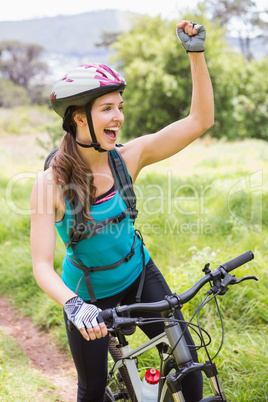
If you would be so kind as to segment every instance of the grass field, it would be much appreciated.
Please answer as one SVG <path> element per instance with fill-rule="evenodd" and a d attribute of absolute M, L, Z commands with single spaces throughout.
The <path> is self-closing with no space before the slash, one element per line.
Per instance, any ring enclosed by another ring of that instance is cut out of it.
<path fill-rule="evenodd" d="M 35 401 L 50 402 L 55 401 L 55 395 L 52 396 L 51 392 L 53 388 L 49 382 L 42 377 L 38 370 L 36 370 L 29 365 L 27 357 L 20 349 L 16 342 L 7 335 L 0 331 L 0 401 Z M 58 396 L 56 401 L 62 401 Z"/>
<path fill-rule="evenodd" d="M 208 137 L 196 142 L 179 154 L 168 160 L 147 168 L 142 173 L 136 185 L 136 191 L 140 213 L 136 225 L 141 231 L 152 257 L 164 274 L 171 288 L 178 293 L 185 290 L 201 277 L 204 264 L 210 262 L 212 268 L 250 249 L 255 253 L 255 260 L 236 270 L 236 277 L 253 274 L 259 276 L 259 282 L 245 282 L 230 289 L 220 302 L 225 325 L 225 340 L 223 349 L 216 360 L 228 401 L 263 402 L 268 400 L 267 367 L 267 331 L 268 311 L 267 307 L 268 217 L 267 207 L 268 195 L 268 144 L 262 141 L 248 140 L 233 143 L 212 140 Z M 37 172 L 42 170 L 41 149 L 36 146 L 35 134 L 0 138 L 1 151 L 0 172 L 0 276 L 0 292 L 13 301 L 22 314 L 30 315 L 37 326 L 47 329 L 62 348 L 67 348 L 67 341 L 62 322 L 62 311 L 37 286 L 32 274 L 29 238 L 29 199 L 34 178 Z M 0 380 L 7 400 L 22 400 L 27 384 L 18 391 L 21 395 L 14 396 L 11 384 L 22 376 L 21 371 L 6 369 L 6 355 L 15 367 L 24 365 L 24 355 L 11 352 L 17 345 L 6 346 L 7 339 L 0 332 L 0 367 Z M 201 324 L 214 337 L 210 349 L 212 356 L 219 346 L 221 338 L 220 323 L 211 304 L 201 313 Z M 190 318 L 203 297 L 204 293 L 183 308 L 185 319 Z M 64 247 L 58 239 L 55 260 L 55 269 L 60 273 Z M 145 367 L 157 364 L 155 355 L 146 356 L 140 362 L 141 372 Z M 34 394 L 36 380 L 42 388 L 43 380 L 34 373 L 29 373 L 28 381 Z M 132 345 L 144 339 L 143 335 L 139 332 L 131 340 Z M 12 376 L 7 375 L 7 371 L 12 372 Z"/>

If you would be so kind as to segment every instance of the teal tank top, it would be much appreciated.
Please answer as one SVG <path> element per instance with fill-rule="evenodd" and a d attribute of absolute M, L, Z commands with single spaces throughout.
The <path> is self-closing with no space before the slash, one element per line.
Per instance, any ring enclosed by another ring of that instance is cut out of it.
<path fill-rule="evenodd" d="M 129 254 L 134 241 L 135 232 L 134 225 L 134 220 L 128 216 L 119 223 L 108 225 L 102 232 L 88 239 L 83 240 L 78 243 L 75 249 L 75 257 L 88 267 L 98 267 L 113 264 Z M 105 298 L 121 292 L 133 283 L 141 273 L 143 267 L 142 246 L 145 254 L 145 264 L 147 264 L 150 258 L 148 251 L 145 246 L 141 245 L 141 240 L 136 235 L 135 253 L 128 262 L 124 262 L 119 266 L 110 270 L 100 271 L 90 273 L 91 281 L 96 298 L 99 299 Z M 78 282 L 82 278 L 79 287 L 78 295 L 84 300 L 90 300 L 82 270 L 73 265 L 69 259 L 74 260 L 72 248 L 69 246 L 66 250 L 66 254 L 63 261 L 63 265 L 62 280 L 71 290 L 75 292 Z M 94 220 L 101 221 L 107 218 L 118 215 L 128 208 L 127 207 L 118 190 L 113 197 L 102 203 L 91 206 L 91 215 Z M 65 215 L 62 221 L 54 223 L 63 243 L 69 242 L 69 232 L 72 225 L 72 215 L 70 205 L 66 205 Z"/>

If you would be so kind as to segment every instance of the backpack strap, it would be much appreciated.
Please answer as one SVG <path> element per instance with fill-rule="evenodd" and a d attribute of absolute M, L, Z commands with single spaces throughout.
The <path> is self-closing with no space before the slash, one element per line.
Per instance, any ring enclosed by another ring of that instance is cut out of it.
<path fill-rule="evenodd" d="M 93 289 L 90 277 L 90 273 L 108 270 L 116 268 L 122 264 L 122 263 L 127 262 L 130 260 L 135 253 L 136 238 L 137 238 L 136 234 L 135 232 L 134 240 L 130 251 L 127 255 L 114 263 L 106 266 L 96 267 L 89 267 L 85 266 L 82 262 L 77 260 L 77 258 L 74 262 L 69 256 L 68 258 L 71 263 L 75 266 L 84 271 L 84 273 L 81 277 L 78 283 L 76 288 L 75 293 L 78 294 L 79 287 L 82 279 L 84 276 L 87 288 L 90 298 L 91 302 L 95 302 L 96 301 L 96 297 Z"/>
<path fill-rule="evenodd" d="M 135 220 L 138 214 L 138 210 L 136 208 L 136 195 L 135 195 L 131 179 L 128 172 L 125 162 L 120 152 L 115 149 L 108 152 L 108 158 L 110 165 L 115 181 L 116 186 L 128 208 L 132 211 L 131 217 Z M 139 230 L 135 230 L 135 235 L 138 236 L 141 242 L 141 250 L 143 267 L 142 271 L 139 285 L 136 297 L 136 302 L 140 302 L 145 278 L 146 267 L 145 264 L 144 243 L 143 238 Z"/>
<path fill-rule="evenodd" d="M 64 244 L 67 249 L 71 245 L 73 252 L 78 242 L 92 237 L 98 234 L 104 230 L 108 225 L 121 223 L 120 222 L 128 216 L 133 214 L 133 210 L 129 208 L 123 211 L 119 214 L 115 216 L 110 217 L 101 221 L 87 224 L 84 218 L 82 205 L 80 200 L 77 195 L 74 200 L 71 204 L 72 220 L 72 224 L 71 228 L 69 232 L 69 241 Z"/>
<path fill-rule="evenodd" d="M 82 210 L 82 205 L 78 196 L 75 197 L 74 204 L 74 208 L 72 211 L 73 220 L 71 229 L 69 233 L 69 242 L 65 243 L 66 248 L 71 245 L 74 254 L 74 249 L 78 242 L 94 236 L 104 230 L 106 226 L 119 223 L 129 215 L 130 215 L 131 219 L 135 219 L 138 214 L 136 207 L 136 198 L 131 180 L 126 167 L 124 160 L 119 152 L 116 149 L 108 152 L 109 163 L 115 180 L 115 187 L 119 192 L 128 208 L 120 214 L 106 219 L 102 221 L 88 224 L 85 222 Z"/>
<path fill-rule="evenodd" d="M 57 152 L 59 148 L 58 146 L 56 149 L 55 149 L 51 152 L 49 154 L 46 158 L 44 164 L 44 171 L 48 169 L 51 161 Z"/>
<path fill-rule="evenodd" d="M 114 223 L 118 223 L 132 212 L 129 208 L 118 215 L 99 222 L 95 222 L 90 224 L 87 224 L 84 217 L 82 204 L 78 196 L 76 194 L 74 201 L 70 204 L 72 215 L 72 225 L 69 234 L 70 241 L 65 243 L 66 248 L 71 246 L 73 253 L 73 260 L 69 256 L 68 258 L 72 265 L 76 266 L 84 272 L 77 285 L 75 293 L 78 293 L 80 282 L 84 276 L 91 302 L 95 302 L 96 298 L 90 278 L 90 273 L 97 271 L 101 271 L 113 269 L 119 266 L 124 262 L 128 262 L 134 255 L 137 235 L 135 231 L 134 240 L 130 252 L 124 257 L 112 264 L 106 266 L 96 267 L 89 267 L 82 263 L 75 255 L 75 249 L 78 243 L 83 240 L 91 237 L 99 233 L 108 225 Z M 69 194 L 67 197 L 69 201 Z"/>
<path fill-rule="evenodd" d="M 120 193 L 120 194 L 128 208 L 132 209 L 131 218 L 134 219 L 137 217 L 138 213 L 136 206 L 136 196 L 134 192 L 133 186 L 124 160 L 120 152 L 116 149 L 109 151 L 108 156 L 109 163 L 115 180 L 115 186 Z"/>

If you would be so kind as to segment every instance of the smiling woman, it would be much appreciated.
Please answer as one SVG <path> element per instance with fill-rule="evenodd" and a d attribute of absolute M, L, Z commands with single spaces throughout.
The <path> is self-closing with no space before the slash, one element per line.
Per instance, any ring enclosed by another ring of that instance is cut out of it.
<path fill-rule="evenodd" d="M 123 102 L 122 97 L 120 92 L 113 92 L 112 94 L 108 94 L 98 98 L 93 102 L 91 112 L 93 121 L 97 121 L 94 127 L 96 134 L 97 139 L 99 138 L 100 144 L 102 141 L 107 142 L 107 138 L 109 140 L 105 148 L 106 150 L 114 148 L 117 137 L 118 132 L 124 121 L 123 108 Z M 103 139 L 102 132 L 106 133 Z"/>
<path fill-rule="evenodd" d="M 97 141 L 100 145 L 106 141 L 107 145 L 103 145 L 103 149 L 108 150 L 109 146 L 113 150 L 119 130 L 124 121 L 123 108 L 123 101 L 120 92 L 114 92 L 114 93 L 103 96 L 92 102 L 91 111 L 92 118 L 94 121 L 94 132 Z M 72 115 L 72 119 L 75 124 L 76 136 L 76 143 L 80 146 L 86 148 L 91 147 L 92 141 L 90 134 L 87 127 L 87 119 L 86 110 L 84 107 L 80 107 L 75 109 Z M 106 139 L 110 140 L 108 143 Z"/>
<path fill-rule="evenodd" d="M 69 343 L 78 373 L 78 401 L 102 402 L 106 385 L 108 340 L 107 331 L 98 310 L 122 304 L 130 304 L 137 300 L 143 302 L 155 302 L 172 293 L 163 276 L 152 260 L 140 233 L 133 225 L 137 216 L 136 203 L 133 185 L 141 169 L 151 164 L 174 155 L 201 135 L 214 124 L 213 92 L 204 56 L 205 27 L 186 21 L 177 24 L 177 35 L 189 55 L 193 83 L 192 102 L 189 116 L 171 124 L 156 133 L 137 138 L 117 148 L 116 143 L 119 131 L 124 121 L 122 93 L 126 86 L 125 79 L 117 72 L 104 64 L 85 64 L 72 69 L 54 85 L 50 98 L 51 106 L 63 120 L 63 127 L 66 132 L 59 147 L 48 159 L 47 170 L 36 179 L 31 198 L 31 208 L 33 212 L 31 220 L 31 234 L 34 275 L 39 285 L 51 298 L 64 307 L 66 328 L 70 322 L 75 328 L 74 332 L 67 331 Z M 202 398 L 202 374 L 194 372 L 183 381 L 183 390 L 187 401 L 196 402 Z M 63 263 L 62 279 L 57 275 L 53 266 L 55 247 L 55 225 L 67 249 Z M 158 321 L 143 329 L 150 339 L 163 331 L 163 324 Z M 197 355 L 188 329 L 185 334 L 188 345 L 192 345 L 192 359 L 197 362 Z M 180 311 L 175 314 L 177 319 L 183 321 L 183 317 Z M 42 188 L 41 195 L 37 189 Z"/>

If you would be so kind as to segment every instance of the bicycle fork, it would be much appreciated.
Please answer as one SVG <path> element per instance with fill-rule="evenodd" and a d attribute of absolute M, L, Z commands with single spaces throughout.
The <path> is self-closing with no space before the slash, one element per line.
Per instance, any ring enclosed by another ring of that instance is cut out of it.
<path fill-rule="evenodd" d="M 165 322 L 165 332 L 169 341 L 170 346 L 172 350 L 172 354 L 177 364 L 178 368 L 175 372 L 169 373 L 166 377 L 167 386 L 175 402 L 186 402 L 183 393 L 181 383 L 184 377 L 188 374 L 194 371 L 203 371 L 207 377 L 215 396 L 208 397 L 200 400 L 199 402 L 211 402 L 216 401 L 227 402 L 219 380 L 216 367 L 214 363 L 208 361 L 204 364 L 197 363 L 193 362 L 189 348 L 183 335 L 183 331 L 178 323 Z"/>

